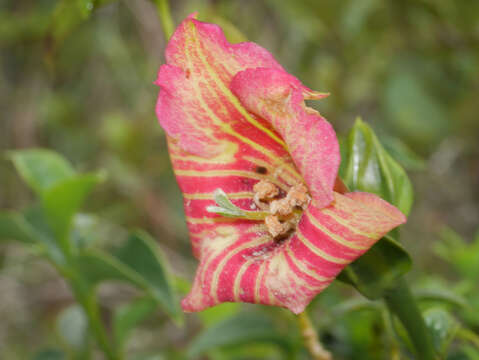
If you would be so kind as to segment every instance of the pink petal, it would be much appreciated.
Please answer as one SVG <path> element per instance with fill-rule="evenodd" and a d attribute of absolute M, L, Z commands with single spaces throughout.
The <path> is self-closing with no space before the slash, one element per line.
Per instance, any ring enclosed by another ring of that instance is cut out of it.
<path fill-rule="evenodd" d="M 252 205 L 252 187 L 258 180 L 267 179 L 285 190 L 301 179 L 281 137 L 268 122 L 249 113 L 229 89 L 229 84 L 234 74 L 248 67 L 267 66 L 281 69 L 281 67 L 266 50 L 253 43 L 229 44 L 217 25 L 202 23 L 190 17 L 183 21 L 170 40 L 166 51 L 167 65 L 163 65 L 160 69 L 156 83 L 161 87 L 156 110 L 160 123 L 167 133 L 171 157 L 178 183 L 184 195 L 185 211 L 195 253 L 198 257 L 201 242 L 214 236 L 216 227 L 226 224 L 240 224 L 241 221 L 223 218 L 207 212 L 206 207 L 214 204 L 212 191 L 222 188 L 236 203 L 249 210 Z"/>
<path fill-rule="evenodd" d="M 372 194 L 360 193 L 351 193 L 344 195 L 334 192 L 334 202 L 328 207 L 320 209 L 311 204 L 303 215 L 296 231 L 292 238 L 279 242 L 272 240 L 260 226 L 254 232 L 252 228 L 224 227 L 226 236 L 221 236 L 204 243 L 204 248 L 192 290 L 182 303 L 184 311 L 199 311 L 223 302 L 235 302 L 239 301 L 286 307 L 296 314 L 302 312 L 312 299 L 332 282 L 342 269 L 364 253 L 379 239 L 393 228 L 405 222 L 405 216 L 391 205 Z"/>
<path fill-rule="evenodd" d="M 231 82 L 231 88 L 248 110 L 269 121 L 274 128 L 285 141 L 297 167 L 309 188 L 316 206 L 321 207 L 327 206 L 333 199 L 333 189 L 337 175 L 340 160 L 339 147 L 335 133 L 331 125 L 314 110 L 307 107 L 304 102 L 305 96 L 310 96 L 311 91 L 305 87 L 294 77 L 279 69 L 265 68 L 257 68 L 255 69 L 248 69 L 238 73 Z"/>

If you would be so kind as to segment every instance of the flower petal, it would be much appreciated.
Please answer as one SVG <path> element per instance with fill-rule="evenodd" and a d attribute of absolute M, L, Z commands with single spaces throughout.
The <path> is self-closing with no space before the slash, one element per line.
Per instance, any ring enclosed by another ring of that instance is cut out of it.
<path fill-rule="evenodd" d="M 161 66 L 156 83 L 161 87 L 156 109 L 159 120 L 168 135 L 169 151 L 179 186 L 184 195 L 184 206 L 193 246 L 194 253 L 199 256 L 201 242 L 216 236 L 216 228 L 226 224 L 241 224 L 245 221 L 219 217 L 206 211 L 208 205 L 214 205 L 213 192 L 218 188 L 223 189 L 236 205 L 251 211 L 253 204 L 252 186 L 260 180 L 267 179 L 285 191 L 301 179 L 281 137 L 268 122 L 247 112 L 236 97 L 230 92 L 229 84 L 234 74 L 248 67 L 266 66 L 281 69 L 281 67 L 266 50 L 253 43 L 229 44 L 217 25 L 202 23 L 190 17 L 181 23 L 169 42 L 166 52 L 167 65 Z"/>
<path fill-rule="evenodd" d="M 301 84 L 299 80 L 280 69 L 264 68 L 242 70 L 231 81 L 231 88 L 234 94 L 238 96 L 244 106 L 250 111 L 269 121 L 285 141 L 297 167 L 309 188 L 316 206 L 321 207 L 327 206 L 334 199 L 333 190 L 339 166 L 340 158 L 339 147 L 335 133 L 331 125 L 314 110 L 305 106 L 304 99 L 312 97 L 313 92 Z"/>
<path fill-rule="evenodd" d="M 286 307 L 296 314 L 302 312 L 312 298 L 330 284 L 343 268 L 365 252 L 379 239 L 393 228 L 406 221 L 404 215 L 394 207 L 373 194 L 361 193 L 349 193 L 344 195 L 334 192 L 334 200 L 329 207 L 320 209 L 311 204 L 303 215 L 295 233 L 291 238 L 279 243 L 264 235 L 261 229 L 244 228 L 240 230 L 238 227 L 224 228 L 226 236 L 219 236 L 204 243 L 205 248 L 200 259 L 200 264 L 191 293 L 182 301 L 182 306 L 185 311 L 199 311 L 223 302 L 239 301 Z"/>
<path fill-rule="evenodd" d="M 285 150 L 285 143 L 267 122 L 248 113 L 229 89 L 229 84 L 235 73 L 250 67 L 264 66 L 282 69 L 269 52 L 253 43 L 230 44 L 225 38 L 222 31 L 217 25 L 204 23 L 188 17 L 179 26 L 168 43 L 166 51 L 167 65 L 161 66 L 156 83 L 162 88 L 157 103 L 157 115 L 162 126 L 170 137 L 179 141 L 179 145 L 185 150 L 193 154 L 205 157 L 212 157 L 222 153 L 225 149 L 229 148 L 228 141 L 243 142 L 256 149 L 263 147 L 267 149 L 272 157 Z"/>

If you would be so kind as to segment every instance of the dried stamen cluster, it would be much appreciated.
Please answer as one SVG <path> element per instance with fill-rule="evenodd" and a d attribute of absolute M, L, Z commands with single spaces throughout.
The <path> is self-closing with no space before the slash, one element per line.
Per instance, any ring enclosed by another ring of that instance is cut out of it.
<path fill-rule="evenodd" d="M 267 210 L 271 213 L 265 219 L 265 223 L 270 234 L 275 238 L 279 238 L 289 233 L 296 225 L 299 219 L 297 210 L 306 208 L 309 203 L 310 199 L 307 188 L 302 184 L 298 184 L 291 187 L 285 197 L 276 200 L 280 193 L 279 188 L 272 183 L 266 180 L 262 180 L 253 186 L 255 204 L 263 210 Z"/>

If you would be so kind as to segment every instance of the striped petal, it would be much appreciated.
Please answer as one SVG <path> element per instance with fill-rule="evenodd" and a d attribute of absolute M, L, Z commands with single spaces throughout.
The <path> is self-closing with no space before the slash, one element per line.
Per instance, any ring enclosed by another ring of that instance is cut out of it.
<path fill-rule="evenodd" d="M 321 94 L 313 92 L 302 85 L 298 80 L 281 69 L 265 68 L 254 68 L 241 71 L 232 79 L 231 88 L 248 110 L 267 120 L 279 133 L 285 141 L 297 167 L 309 188 L 316 206 L 321 207 L 327 206 L 333 199 L 333 189 L 337 174 L 340 160 L 339 147 L 336 135 L 331 125 L 314 110 L 305 106 L 304 99 L 319 98 Z"/>
<path fill-rule="evenodd" d="M 404 221 L 404 216 L 395 208 L 374 195 L 357 193 L 340 194 L 341 181 L 335 183 L 339 161 L 339 152 L 335 134 L 329 123 L 318 114 L 304 105 L 304 99 L 317 99 L 324 96 L 305 87 L 294 77 L 286 73 L 267 51 L 252 43 L 229 44 L 217 25 L 202 23 L 190 16 L 182 22 L 170 40 L 166 52 L 167 65 L 161 66 L 156 83 L 161 87 L 156 110 L 160 123 L 167 133 L 169 152 L 177 180 L 184 197 L 184 207 L 194 253 L 200 263 L 191 292 L 182 302 L 184 311 L 198 311 L 225 301 L 239 301 L 282 306 L 298 313 L 348 264 L 363 253 L 386 232 Z M 288 238 L 281 241 L 272 237 L 264 222 L 223 217 L 205 210 L 214 202 L 214 191 L 220 187 L 235 205 L 244 210 L 255 210 L 253 187 L 259 180 L 265 180 L 279 188 L 281 198 L 294 185 L 305 182 L 314 200 L 303 213 L 295 230 Z"/>
<path fill-rule="evenodd" d="M 192 290 L 182 303 L 184 311 L 199 311 L 223 302 L 247 302 L 286 307 L 296 314 L 302 312 L 312 298 L 330 284 L 343 268 L 360 256 L 380 238 L 393 228 L 405 222 L 405 217 L 400 211 L 375 195 L 366 193 L 349 193 L 344 195 L 334 192 L 334 201 L 327 207 L 321 209 L 311 204 L 305 211 L 293 236 L 282 243 L 272 239 L 260 228 L 227 226 L 223 227 L 224 235 L 209 239 L 205 244 Z"/>
<path fill-rule="evenodd" d="M 195 255 L 199 257 L 200 243 L 217 235 L 216 228 L 231 223 L 253 226 L 251 220 L 247 222 L 218 217 L 206 211 L 206 206 L 214 204 L 213 193 L 216 188 L 222 188 L 236 205 L 250 210 L 253 205 L 252 186 L 261 179 L 269 180 L 285 191 L 293 184 L 302 179 L 294 164 L 281 137 L 268 122 L 248 112 L 230 90 L 228 85 L 235 74 L 249 67 L 264 66 L 281 69 L 281 67 L 266 50 L 253 43 L 229 44 L 218 26 L 201 22 L 190 16 L 181 23 L 172 37 L 166 49 L 167 64 L 161 66 L 156 83 L 161 87 L 156 110 L 160 123 L 167 133 L 170 155 L 179 186 L 184 195 L 184 206 Z"/>

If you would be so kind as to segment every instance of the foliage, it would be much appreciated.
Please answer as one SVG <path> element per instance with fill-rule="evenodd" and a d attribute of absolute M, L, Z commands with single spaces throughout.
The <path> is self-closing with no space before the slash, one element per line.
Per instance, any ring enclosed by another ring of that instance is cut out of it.
<path fill-rule="evenodd" d="M 75 298 L 79 305 L 67 308 L 60 313 L 57 324 L 59 334 L 68 348 L 86 358 L 90 353 L 85 349 L 90 341 L 89 336 L 93 335 L 109 359 L 121 358 L 121 349 L 127 339 L 127 335 L 136 324 L 160 306 L 171 316 L 177 319 L 180 315 L 174 295 L 164 268 L 164 261 L 159 255 L 153 240 L 145 232 L 137 231 L 131 233 L 126 241 L 111 254 L 95 247 L 90 239 L 85 238 L 82 243 L 73 241 L 71 234 L 75 231 L 73 219 L 93 186 L 104 179 L 99 173 L 85 174 L 78 174 L 66 160 L 50 150 L 30 149 L 10 152 L 9 156 L 12 160 L 19 174 L 37 195 L 39 202 L 22 212 L 0 212 L 0 238 L 6 240 L 18 240 L 31 247 L 36 247 L 36 252 L 50 262 L 68 283 Z M 116 312 L 113 324 L 114 330 L 114 341 L 108 338 L 96 292 L 97 285 L 106 280 L 114 280 L 128 283 L 141 289 L 146 297 L 126 305 Z"/>

